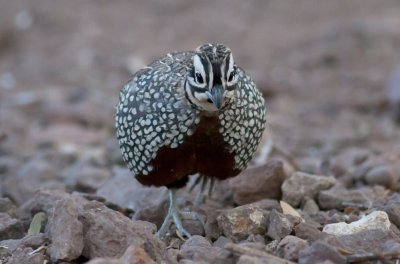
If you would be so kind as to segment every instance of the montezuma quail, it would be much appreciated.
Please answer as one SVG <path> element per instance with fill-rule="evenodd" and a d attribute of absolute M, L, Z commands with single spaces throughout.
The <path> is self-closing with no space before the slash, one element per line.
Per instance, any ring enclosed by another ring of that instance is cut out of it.
<path fill-rule="evenodd" d="M 224 179 L 235 176 L 245 168 L 255 152 L 265 127 L 265 110 L 263 97 L 250 77 L 235 64 L 231 51 L 227 46 L 220 44 L 205 44 L 193 51 L 170 53 L 156 60 L 146 67 L 138 71 L 122 89 L 116 113 L 117 136 L 124 160 L 139 182 L 145 185 L 166 186 L 170 191 L 170 207 L 169 212 L 159 232 L 163 232 L 167 225 L 173 221 L 182 235 L 190 236 L 181 223 L 181 214 L 176 205 L 175 189 L 185 186 L 190 175 L 198 173 L 205 179 Z M 203 180 L 202 190 L 206 181 Z"/>

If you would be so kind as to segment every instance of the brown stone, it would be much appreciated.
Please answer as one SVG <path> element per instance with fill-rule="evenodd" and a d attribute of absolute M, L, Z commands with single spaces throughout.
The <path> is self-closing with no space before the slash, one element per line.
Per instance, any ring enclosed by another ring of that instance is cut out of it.
<path fill-rule="evenodd" d="M 259 200 L 268 198 L 279 199 L 281 198 L 281 186 L 286 177 L 286 175 L 284 171 L 282 162 L 277 160 L 270 160 L 267 164 L 256 167 L 250 168 L 244 171 L 238 176 L 230 180 L 229 183 L 232 189 L 234 202 L 240 205 L 251 203 Z"/>

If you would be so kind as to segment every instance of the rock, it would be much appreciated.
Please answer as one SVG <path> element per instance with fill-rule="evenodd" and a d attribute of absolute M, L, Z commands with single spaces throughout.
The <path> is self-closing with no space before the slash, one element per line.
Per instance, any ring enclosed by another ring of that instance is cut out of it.
<path fill-rule="evenodd" d="M 43 245 L 48 244 L 48 238 L 42 233 L 38 233 L 40 234 L 28 235 L 21 239 L 21 245 L 25 247 L 29 247 L 35 249 Z"/>
<path fill-rule="evenodd" d="M 270 160 L 267 164 L 245 170 L 238 176 L 231 179 L 229 183 L 232 189 L 234 202 L 240 205 L 246 204 L 267 198 L 280 199 L 281 197 L 281 186 L 286 177 L 286 175 L 284 171 L 282 162 L 277 160 Z"/>
<path fill-rule="evenodd" d="M 347 263 L 346 258 L 339 253 L 336 249 L 325 242 L 321 241 L 316 241 L 310 246 L 300 251 L 298 264 L 302 264 L 319 263 L 324 263 L 325 261 L 329 261 L 336 264 L 343 264 Z"/>
<path fill-rule="evenodd" d="M 80 219 L 83 224 L 84 229 L 84 247 L 82 255 L 89 259 L 97 257 L 121 257 L 129 245 L 139 246 L 145 249 L 146 252 L 154 261 L 159 262 L 164 259 L 165 252 L 166 252 L 164 244 L 155 237 L 156 226 L 150 223 L 141 221 L 133 221 L 120 213 L 112 210 L 108 208 L 101 203 L 95 201 L 91 201 L 84 205 L 80 215 Z"/>
<path fill-rule="evenodd" d="M 233 261 L 228 259 L 230 254 L 227 250 L 220 248 L 216 247 L 212 247 L 211 243 L 208 240 L 201 236 L 194 235 L 186 241 L 182 246 L 180 252 L 180 259 L 188 259 L 193 261 L 196 263 L 203 261 L 206 263 L 228 263 Z"/>
<path fill-rule="evenodd" d="M 6 263 L 9 264 L 42 264 L 48 261 L 47 257 L 40 252 L 39 252 L 32 254 L 33 250 L 33 249 L 28 247 L 26 248 L 17 248 L 13 253 Z"/>
<path fill-rule="evenodd" d="M 371 186 L 378 185 L 385 186 L 383 187 L 394 189 L 399 179 L 400 175 L 398 175 L 394 172 L 390 166 L 386 165 L 380 165 L 374 167 L 367 171 L 367 172 L 364 177 L 365 182 Z"/>
<path fill-rule="evenodd" d="M 249 235 L 247 239 L 245 241 L 248 243 L 258 244 L 264 246 L 265 246 L 265 240 L 264 236 L 257 234 L 252 234 L 250 235 Z M 243 243 L 243 242 L 244 241 L 240 242 Z"/>
<path fill-rule="evenodd" d="M 215 242 L 214 240 L 213 246 L 216 247 L 224 248 L 227 243 L 231 243 L 232 242 L 231 239 L 228 238 L 224 236 L 220 236 Z"/>
<path fill-rule="evenodd" d="M 112 258 L 95 258 L 85 263 L 88 264 L 127 264 L 122 261 L 118 259 Z"/>
<path fill-rule="evenodd" d="M 297 262 L 299 257 L 299 252 L 307 247 L 308 245 L 307 241 L 304 240 L 294 236 L 289 235 L 285 237 L 279 242 L 277 249 L 275 253 L 279 256 L 285 259 Z"/>
<path fill-rule="evenodd" d="M 278 211 L 282 211 L 281 205 L 280 204 L 277 200 L 267 199 L 263 199 L 256 202 L 249 204 L 256 207 L 258 207 L 265 210 L 270 211 L 274 209 Z"/>
<path fill-rule="evenodd" d="M 323 235 L 323 233 L 313 225 L 312 225 L 308 223 L 300 223 L 299 225 L 295 226 L 295 233 L 297 237 L 311 242 L 320 239 Z"/>
<path fill-rule="evenodd" d="M 245 255 L 241 255 L 238 260 L 237 263 L 238 264 L 265 264 L 262 259 L 254 256 Z"/>
<path fill-rule="evenodd" d="M 331 170 L 336 177 L 340 177 L 350 173 L 353 171 L 356 166 L 358 166 L 364 162 L 371 155 L 371 151 L 367 149 L 359 148 L 347 148 L 341 153 L 337 156 L 332 159 L 330 167 L 331 167 Z"/>
<path fill-rule="evenodd" d="M 387 213 L 389 218 L 391 222 L 397 226 L 399 229 L 400 225 L 400 196 L 398 193 L 394 193 L 389 199 L 388 202 L 384 205 L 383 210 Z"/>
<path fill-rule="evenodd" d="M 26 216 L 24 217 L 29 217 L 33 214 L 42 211 L 47 213 L 55 206 L 56 202 L 64 199 L 68 199 L 71 195 L 64 191 L 56 190 L 44 189 L 40 189 L 35 193 L 33 197 L 26 202 L 21 206 L 21 210 Z M 86 201 L 84 198 L 80 197 L 81 198 L 80 202 L 84 203 Z M 78 197 L 75 199 L 79 199 Z"/>
<path fill-rule="evenodd" d="M 96 194 L 103 197 L 108 201 L 118 205 L 123 208 L 128 208 L 134 211 L 138 211 L 147 208 L 156 207 L 160 208 L 160 206 L 164 201 L 168 199 L 168 195 L 167 188 L 146 187 L 142 185 L 136 180 L 128 169 L 116 169 L 112 178 L 107 181 L 97 190 Z"/>
<path fill-rule="evenodd" d="M 285 215 L 275 210 L 272 210 L 269 215 L 269 220 L 268 231 L 267 235 L 272 238 L 276 240 L 279 240 L 288 235 L 292 232 L 295 226 L 301 222 L 301 219 L 294 217 L 290 215 Z"/>
<path fill-rule="evenodd" d="M 11 198 L 18 205 L 19 205 L 25 202 L 33 196 L 38 189 L 53 189 L 64 190 L 65 186 L 61 181 L 61 177 L 62 163 L 60 155 L 54 155 L 54 153 L 46 152 L 45 153 L 39 152 L 22 165 L 13 175 L 4 180 L 3 185 L 4 195 Z M 61 165 L 60 169 L 57 165 Z"/>
<path fill-rule="evenodd" d="M 95 167 L 93 165 L 87 164 L 79 160 L 75 165 L 71 167 L 66 174 L 65 179 L 65 183 L 69 186 L 80 191 L 85 192 L 94 192 L 102 186 L 107 181 L 112 177 L 111 173 L 108 169 Z"/>
<path fill-rule="evenodd" d="M 126 250 L 122 257 L 119 259 L 125 264 L 151 264 L 155 263 L 149 256 L 144 249 L 138 246 L 129 246 Z"/>
<path fill-rule="evenodd" d="M 347 207 L 354 207 L 369 208 L 371 201 L 374 201 L 381 197 L 383 197 L 386 191 L 383 187 L 379 186 L 372 187 L 363 187 L 355 189 L 350 189 L 334 188 L 329 190 L 321 191 L 318 197 L 318 201 L 320 208 L 328 210 L 333 209 L 343 210 Z"/>
<path fill-rule="evenodd" d="M 345 235 L 337 236 L 337 239 L 340 244 L 340 247 L 349 249 L 353 252 L 382 252 L 385 250 L 385 246 L 386 242 L 396 239 L 399 243 L 399 237 L 394 234 L 394 233 L 377 229 L 368 230 L 349 235 Z"/>
<path fill-rule="evenodd" d="M 14 239 L 23 237 L 25 232 L 22 223 L 18 220 L 12 217 L 6 213 L 0 213 L 0 242 L 1 240 L 10 239 Z"/>
<path fill-rule="evenodd" d="M 234 208 L 226 210 L 221 213 L 217 218 L 218 224 L 224 235 L 229 238 L 233 241 L 239 241 L 247 238 L 251 234 L 265 234 L 268 221 L 268 211 L 262 209 L 251 205 L 245 205 Z"/>
<path fill-rule="evenodd" d="M 320 191 L 328 189 L 332 187 L 336 184 L 335 178 L 331 176 L 320 176 L 308 174 L 301 172 L 294 172 L 289 178 L 285 180 L 282 186 L 283 200 L 296 207 L 303 201 L 309 199 L 313 199 Z"/>
<path fill-rule="evenodd" d="M 46 233 L 52 242 L 48 249 L 48 253 L 52 262 L 67 261 L 71 261 L 77 259 L 82 253 L 84 247 L 83 240 L 83 226 L 79 219 L 79 206 L 74 198 L 73 200 L 72 195 L 68 198 L 57 201 L 52 209 L 48 212 L 48 222 L 46 228 Z"/>
<path fill-rule="evenodd" d="M 17 208 L 13 202 L 8 198 L 6 198 L 0 197 L 0 212 L 2 213 L 6 213 L 12 217 L 17 217 Z"/>
<path fill-rule="evenodd" d="M 223 211 L 224 213 L 224 210 L 220 210 L 216 209 L 214 210 L 210 210 L 206 211 L 206 218 L 205 231 L 204 229 L 207 238 L 211 240 L 212 239 L 216 239 L 221 236 L 222 232 L 221 228 L 219 227 L 218 218 Z"/>
<path fill-rule="evenodd" d="M 310 199 L 306 200 L 303 206 L 303 212 L 311 216 L 314 215 L 318 214 L 319 210 L 320 212 L 318 205 L 315 201 L 314 199 Z"/>
<path fill-rule="evenodd" d="M 356 221 L 349 224 L 343 222 L 339 223 L 329 224 L 323 227 L 323 232 L 334 235 L 338 236 L 355 234 L 361 232 L 369 230 L 381 230 L 385 232 L 389 231 L 391 223 L 390 222 L 388 216 L 386 212 L 380 211 L 375 211 L 367 215 Z"/>

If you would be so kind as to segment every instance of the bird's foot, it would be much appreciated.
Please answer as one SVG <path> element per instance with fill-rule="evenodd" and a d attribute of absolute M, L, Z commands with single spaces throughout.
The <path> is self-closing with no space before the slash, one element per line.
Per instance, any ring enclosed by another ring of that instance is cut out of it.
<path fill-rule="evenodd" d="M 204 216 L 199 215 L 197 212 L 187 211 L 181 211 L 176 204 L 176 198 L 175 194 L 176 190 L 172 189 L 170 191 L 170 205 L 168 213 L 162 225 L 157 233 L 158 237 L 163 237 L 166 233 L 170 224 L 173 223 L 175 224 L 177 230 L 181 236 L 191 237 L 191 234 L 183 227 L 182 220 L 195 220 L 199 221 L 204 229 L 205 225 L 205 221 Z"/>

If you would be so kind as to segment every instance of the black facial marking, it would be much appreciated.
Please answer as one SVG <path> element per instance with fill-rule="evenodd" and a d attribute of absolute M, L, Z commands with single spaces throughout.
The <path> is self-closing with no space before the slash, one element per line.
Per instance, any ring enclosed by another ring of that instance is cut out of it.
<path fill-rule="evenodd" d="M 220 84 L 218 85 L 222 85 L 222 81 L 221 79 L 222 73 L 221 75 L 221 70 L 220 66 L 222 66 L 218 63 L 213 63 L 212 68 L 213 66 L 213 73 L 214 77 L 213 81 L 213 85 Z"/>

